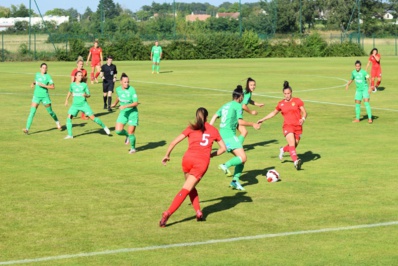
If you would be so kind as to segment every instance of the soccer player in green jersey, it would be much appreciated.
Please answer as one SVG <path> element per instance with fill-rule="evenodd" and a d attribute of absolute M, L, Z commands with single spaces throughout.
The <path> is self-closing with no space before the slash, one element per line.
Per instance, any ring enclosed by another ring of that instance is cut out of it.
<path fill-rule="evenodd" d="M 153 63 L 152 66 L 152 74 L 156 73 L 159 74 L 160 66 L 160 61 L 162 57 L 162 47 L 160 46 L 159 45 L 158 41 L 156 41 L 154 46 L 152 47 L 150 57 Z"/>
<path fill-rule="evenodd" d="M 48 91 L 50 89 L 54 90 L 55 88 L 54 82 L 49 74 L 46 73 L 48 68 L 46 63 L 42 63 L 40 66 L 40 72 L 37 72 L 35 76 L 35 80 L 30 87 L 34 88 L 34 92 L 29 115 L 27 121 L 26 126 L 23 130 L 24 134 L 28 134 L 30 128 L 34 117 L 38 107 L 40 103 L 43 103 L 47 111 L 54 120 L 58 129 L 62 131 L 62 128 L 55 113 L 52 109 L 51 102 Z"/>
<path fill-rule="evenodd" d="M 250 77 L 249 77 L 246 82 L 246 87 L 244 92 L 243 99 L 241 104 L 243 110 L 252 115 L 256 115 L 259 113 L 255 110 L 250 110 L 248 106 L 249 104 L 254 105 L 259 107 L 263 107 L 264 105 L 263 103 L 259 103 L 252 100 L 252 94 L 256 87 L 256 81 Z M 247 129 L 243 126 L 239 125 L 238 129 L 241 134 L 238 138 L 243 145 L 243 143 L 248 133 Z"/>
<path fill-rule="evenodd" d="M 232 97 L 232 101 L 225 104 L 220 108 L 212 118 L 209 124 L 213 125 L 217 118 L 221 118 L 219 131 L 222 138 L 227 147 L 227 151 L 232 153 L 236 156 L 223 164 L 219 165 L 219 169 L 223 171 L 225 175 L 232 176 L 232 175 L 228 168 L 232 166 L 235 166 L 232 182 L 229 184 L 232 188 L 240 190 L 245 190 L 239 182 L 239 179 L 243 170 L 247 158 L 241 142 L 236 135 L 237 126 L 252 126 L 256 130 L 260 128 L 259 123 L 248 122 L 242 119 L 242 107 L 241 103 L 243 99 L 243 91 L 242 86 L 238 85 L 236 89 L 233 92 Z"/>
<path fill-rule="evenodd" d="M 119 108 L 120 112 L 116 122 L 115 130 L 118 135 L 126 136 L 125 143 L 127 146 L 130 142 L 131 147 L 128 153 L 132 154 L 136 152 L 135 144 L 136 144 L 135 130 L 138 125 L 138 98 L 135 89 L 129 85 L 129 80 L 128 76 L 123 72 L 120 79 L 121 84 L 122 85 L 116 88 L 116 93 L 118 97 L 112 107 L 113 109 L 120 102 L 120 106 Z M 124 128 L 125 123 L 129 125 L 127 132 Z"/>
<path fill-rule="evenodd" d="M 83 76 L 82 70 L 75 73 L 75 82 L 72 82 L 70 85 L 69 91 L 66 97 L 65 106 L 68 106 L 68 101 L 71 95 L 73 96 L 73 101 L 72 105 L 69 109 L 67 118 L 66 123 L 68 134 L 64 139 L 73 139 L 72 128 L 72 118 L 76 116 L 80 110 L 83 113 L 93 121 L 102 127 L 108 136 L 110 134 L 110 130 L 106 127 L 100 119 L 94 116 L 93 112 L 88 103 L 86 99 L 90 97 L 90 92 L 86 83 L 82 82 Z"/>
<path fill-rule="evenodd" d="M 352 121 L 355 123 L 360 122 L 360 109 L 362 99 L 363 99 L 365 107 L 368 117 L 368 123 L 370 124 L 373 122 L 371 109 L 369 101 L 370 100 L 369 87 L 368 83 L 369 77 L 368 73 L 365 70 L 361 69 L 361 63 L 358 59 L 355 63 L 355 70 L 353 70 L 351 74 L 351 78 L 346 85 L 346 89 L 347 91 L 349 86 L 354 80 L 356 85 L 355 104 L 355 119 Z"/>

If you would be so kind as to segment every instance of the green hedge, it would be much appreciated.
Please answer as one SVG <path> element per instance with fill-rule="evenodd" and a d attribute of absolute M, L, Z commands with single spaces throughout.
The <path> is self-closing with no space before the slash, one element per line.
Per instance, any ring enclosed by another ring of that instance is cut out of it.
<path fill-rule="evenodd" d="M 367 54 L 358 44 L 349 42 L 328 44 L 319 34 L 315 33 L 299 40 L 291 38 L 291 39 L 271 43 L 269 40 L 263 41 L 253 32 L 248 31 L 239 36 L 238 34 L 224 33 L 217 33 L 209 35 L 198 35 L 189 40 L 175 40 L 161 43 L 163 50 L 163 58 L 171 60 L 208 59 L 249 58 L 276 57 L 336 57 L 363 56 Z M 109 53 L 117 60 L 148 60 L 153 42 L 145 44 L 138 35 L 129 36 L 118 34 L 107 40 L 102 40 L 104 57 Z M 84 46 L 83 40 L 73 39 L 69 39 L 69 51 L 57 50 L 56 55 L 58 60 L 73 61 L 80 55 L 85 57 L 89 48 Z"/>

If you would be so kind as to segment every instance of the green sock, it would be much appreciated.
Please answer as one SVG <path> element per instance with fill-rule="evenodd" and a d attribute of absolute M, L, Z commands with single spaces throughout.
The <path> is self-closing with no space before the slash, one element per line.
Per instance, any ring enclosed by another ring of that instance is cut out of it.
<path fill-rule="evenodd" d="M 368 118 L 368 119 L 372 119 L 372 114 L 370 104 L 369 102 L 364 102 L 365 107 L 367 112 Z"/>
<path fill-rule="evenodd" d="M 242 161 L 240 157 L 236 156 L 234 157 L 225 163 L 225 166 L 228 168 L 232 166 L 236 166 L 242 163 Z"/>
<path fill-rule="evenodd" d="M 245 165 L 241 163 L 241 164 L 235 166 L 234 177 L 233 175 L 233 180 L 238 181 L 239 181 L 239 179 L 243 171 L 244 166 Z"/>
<path fill-rule="evenodd" d="M 135 149 L 136 138 L 134 134 L 128 135 L 129 137 L 129 138 L 132 150 L 133 149 Z"/>
<path fill-rule="evenodd" d="M 105 127 L 105 126 L 101 120 L 97 117 L 95 117 L 93 121 L 99 125 L 103 128 Z"/>
<path fill-rule="evenodd" d="M 152 72 L 156 71 L 155 70 L 155 65 L 153 63 L 152 68 Z"/>
<path fill-rule="evenodd" d="M 73 136 L 72 129 L 72 119 L 68 117 L 66 121 L 66 125 L 67 131 L 69 136 Z"/>
<path fill-rule="evenodd" d="M 245 139 L 246 138 L 242 135 L 241 135 L 239 136 L 238 137 L 238 138 L 241 144 L 243 144 L 243 143 Z"/>
<path fill-rule="evenodd" d="M 355 109 L 356 119 L 358 119 L 359 121 L 360 115 L 360 104 L 356 103 L 355 105 Z"/>
<path fill-rule="evenodd" d="M 31 107 L 30 109 L 30 113 L 28 117 L 26 125 L 26 129 L 29 130 L 32 123 L 34 117 L 37 110 L 35 107 Z"/>
<path fill-rule="evenodd" d="M 54 120 L 56 123 L 58 120 L 58 119 L 56 115 L 53 111 L 51 106 L 47 107 L 46 108 L 47 111 Z"/>

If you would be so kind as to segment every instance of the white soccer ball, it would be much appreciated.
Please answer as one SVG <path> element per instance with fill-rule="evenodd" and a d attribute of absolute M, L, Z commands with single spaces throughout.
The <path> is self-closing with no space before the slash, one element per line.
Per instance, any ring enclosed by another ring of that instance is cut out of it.
<path fill-rule="evenodd" d="M 280 176 L 278 172 L 274 169 L 272 169 L 267 172 L 266 177 L 268 182 L 278 182 L 280 180 Z"/>

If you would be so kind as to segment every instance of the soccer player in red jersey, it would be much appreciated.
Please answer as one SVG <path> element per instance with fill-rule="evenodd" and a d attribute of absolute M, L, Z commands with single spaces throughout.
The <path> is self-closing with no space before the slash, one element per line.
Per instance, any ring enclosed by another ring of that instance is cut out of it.
<path fill-rule="evenodd" d="M 380 63 L 381 56 L 378 52 L 378 48 L 373 48 L 370 53 L 369 59 L 365 71 L 369 73 L 368 70 L 369 65 L 372 64 L 371 71 L 371 80 L 370 78 L 371 83 L 370 90 L 371 88 L 372 92 L 376 92 L 377 88 L 380 84 L 382 79 L 382 73 Z"/>
<path fill-rule="evenodd" d="M 183 140 L 188 137 L 189 146 L 183 157 L 182 164 L 182 169 L 184 173 L 185 181 L 182 189 L 178 192 L 167 211 L 163 212 L 162 217 L 159 223 L 159 227 L 165 227 L 168 219 L 180 206 L 188 195 L 189 195 L 192 205 L 196 212 L 197 221 L 202 221 L 203 217 L 200 207 L 198 193 L 195 187 L 200 181 L 206 172 L 210 162 L 210 158 L 216 156 L 220 155 L 226 151 L 226 147 L 217 129 L 208 123 L 207 122 L 208 112 L 205 108 L 201 107 L 196 110 L 196 121 L 194 124 L 190 124 L 184 131 L 171 142 L 162 161 L 165 166 L 170 159 L 170 155 L 175 146 Z M 212 152 L 212 145 L 214 141 L 218 143 L 219 147 L 217 151 Z"/>
<path fill-rule="evenodd" d="M 300 158 L 299 159 L 296 152 L 296 148 L 298 145 L 301 137 L 302 131 L 302 125 L 306 119 L 307 115 L 304 105 L 301 99 L 292 97 L 292 89 L 289 85 L 289 81 L 285 81 L 283 85 L 283 89 L 284 99 L 279 102 L 278 103 L 274 111 L 273 111 L 257 122 L 260 123 L 273 117 L 280 112 L 284 118 L 283 129 L 283 133 L 288 143 L 286 146 L 280 148 L 279 157 L 282 161 L 284 152 L 289 152 L 292 159 L 297 170 L 300 170 L 302 162 Z"/>
<path fill-rule="evenodd" d="M 79 56 L 77 62 L 77 66 L 76 68 L 72 70 L 71 75 L 71 82 L 75 82 L 76 81 L 76 77 L 75 77 L 77 72 L 79 71 L 81 72 L 83 77 L 82 78 L 81 82 L 85 82 L 86 84 L 87 78 L 87 71 L 83 68 L 84 64 L 83 57 Z M 85 120 L 88 120 L 88 118 L 82 111 L 81 116 L 81 118 Z"/>
<path fill-rule="evenodd" d="M 98 40 L 95 40 L 94 45 L 90 50 L 87 59 L 87 66 L 91 56 L 91 72 L 90 76 L 91 84 L 93 84 L 95 79 L 95 82 L 98 83 L 97 78 L 99 76 L 101 68 L 101 62 L 103 61 L 102 48 L 99 47 L 99 45 Z"/>

